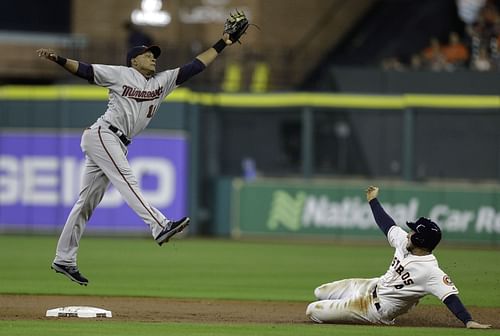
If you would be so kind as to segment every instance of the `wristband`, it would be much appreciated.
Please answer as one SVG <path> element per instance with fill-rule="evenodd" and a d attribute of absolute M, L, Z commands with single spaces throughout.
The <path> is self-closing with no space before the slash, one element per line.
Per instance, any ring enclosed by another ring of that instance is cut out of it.
<path fill-rule="evenodd" d="M 222 39 L 221 39 L 215 43 L 212 47 L 213 48 L 217 51 L 217 53 L 223 52 L 221 51 L 227 46 L 224 40 Z"/>
<path fill-rule="evenodd" d="M 58 58 L 54 61 L 58 64 L 62 66 L 63 66 L 67 63 L 67 59 L 63 57 L 59 56 L 56 57 Z"/>

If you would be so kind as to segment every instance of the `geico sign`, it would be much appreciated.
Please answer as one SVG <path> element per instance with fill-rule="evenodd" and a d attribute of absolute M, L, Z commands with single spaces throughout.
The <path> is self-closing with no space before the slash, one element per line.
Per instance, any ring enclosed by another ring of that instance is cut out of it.
<path fill-rule="evenodd" d="M 84 162 L 71 157 L 41 156 L 25 156 L 21 158 L 7 155 L 0 155 L 0 205 L 4 206 L 18 204 L 26 205 L 51 206 L 59 205 L 72 206 L 76 199 L 79 191 L 79 181 Z M 154 178 L 155 190 L 148 189 L 143 190 L 144 197 L 155 206 L 160 208 L 169 206 L 175 195 L 175 168 L 171 161 L 158 157 L 137 157 L 130 160 L 131 167 L 140 186 L 143 178 L 147 177 Z M 118 207 L 123 203 L 123 199 L 115 188 L 109 188 L 100 205 L 106 207 Z"/>

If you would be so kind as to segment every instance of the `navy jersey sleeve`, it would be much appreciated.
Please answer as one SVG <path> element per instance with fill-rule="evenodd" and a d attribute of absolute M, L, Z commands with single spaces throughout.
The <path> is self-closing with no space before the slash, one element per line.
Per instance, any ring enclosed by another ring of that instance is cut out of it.
<path fill-rule="evenodd" d="M 94 83 L 94 73 L 93 68 L 92 66 L 88 64 L 83 62 L 79 62 L 79 65 L 77 71 L 75 75 L 81 78 L 85 79 L 90 83 Z"/>
<path fill-rule="evenodd" d="M 472 320 L 472 318 L 470 314 L 462 303 L 458 296 L 453 294 L 449 296 L 443 301 L 451 312 L 459 319 L 464 323 L 464 326 L 468 322 Z"/>
<path fill-rule="evenodd" d="M 181 67 L 180 67 L 178 75 L 176 81 L 176 85 L 179 85 L 183 83 L 195 75 L 199 73 L 205 69 L 205 64 L 200 61 L 200 60 L 196 58 L 191 62 L 186 64 Z"/>
<path fill-rule="evenodd" d="M 377 198 L 373 199 L 369 202 L 375 221 L 384 234 L 387 236 L 387 235 L 389 231 L 392 226 L 396 225 L 394 221 L 385 211 Z"/>

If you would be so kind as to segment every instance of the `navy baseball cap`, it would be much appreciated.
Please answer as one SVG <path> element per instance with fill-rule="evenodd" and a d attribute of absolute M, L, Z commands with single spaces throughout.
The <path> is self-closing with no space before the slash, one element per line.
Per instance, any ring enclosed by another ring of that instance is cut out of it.
<path fill-rule="evenodd" d="M 429 219 L 430 218 L 421 217 L 415 222 L 407 222 L 407 226 L 415 232 L 411 237 L 412 243 L 416 246 L 426 248 L 432 251 L 439 243 L 441 239 L 442 235 L 441 230 L 437 224 Z"/>
<path fill-rule="evenodd" d="M 143 46 L 136 46 L 130 49 L 127 54 L 127 56 L 126 63 L 129 68 L 131 65 L 131 60 L 136 57 L 148 51 L 152 52 L 155 58 L 155 59 L 159 57 L 161 53 L 161 51 L 160 47 L 155 45 L 151 46 L 147 46 L 141 45 Z"/>

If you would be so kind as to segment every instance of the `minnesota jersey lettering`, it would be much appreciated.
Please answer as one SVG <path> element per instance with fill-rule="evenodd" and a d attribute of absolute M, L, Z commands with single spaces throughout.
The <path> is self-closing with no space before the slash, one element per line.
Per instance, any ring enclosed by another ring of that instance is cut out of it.
<path fill-rule="evenodd" d="M 161 87 L 160 87 L 154 90 L 141 90 L 131 87 L 127 85 L 123 85 L 123 91 L 121 95 L 124 97 L 131 98 L 139 102 L 153 100 L 158 99 L 162 94 L 165 88 Z"/>

